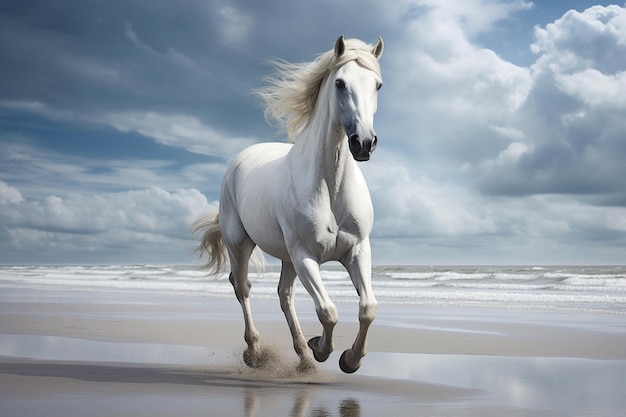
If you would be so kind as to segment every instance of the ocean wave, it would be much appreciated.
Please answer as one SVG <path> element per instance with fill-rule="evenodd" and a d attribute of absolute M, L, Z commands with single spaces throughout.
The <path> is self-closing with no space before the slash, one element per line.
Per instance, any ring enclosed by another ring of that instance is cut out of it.
<path fill-rule="evenodd" d="M 626 288 L 626 279 L 623 277 L 617 278 L 610 275 L 597 275 L 599 276 L 588 277 L 576 276 L 568 278 L 562 281 L 565 284 L 574 286 L 595 287 L 601 287 Z"/>
<path fill-rule="evenodd" d="M 402 280 L 400 279 L 407 280 L 412 280 L 431 279 L 435 278 L 438 274 L 434 272 L 388 272 L 384 274 L 384 275 L 389 277 L 393 279 Z"/>
<path fill-rule="evenodd" d="M 487 308 L 495 305 L 513 308 L 565 309 L 570 308 L 626 314 L 626 267 L 439 267 L 381 266 L 373 268 L 372 282 L 375 294 L 381 303 L 467 305 Z M 233 291 L 226 272 L 215 278 L 208 278 L 204 271 L 195 266 L 121 265 L 85 266 L 0 266 L 0 288 L 21 288 L 51 291 L 90 291 L 120 293 L 127 292 L 153 294 L 179 294 L 195 296 L 233 297 Z M 355 289 L 346 271 L 337 267 L 321 269 L 322 278 L 331 299 L 358 302 Z M 252 284 L 252 297 L 277 298 L 276 291 L 280 275 L 279 266 L 271 265 L 264 274 L 251 273 L 249 277 Z M 296 296 L 309 297 L 301 283 L 297 281 Z"/>

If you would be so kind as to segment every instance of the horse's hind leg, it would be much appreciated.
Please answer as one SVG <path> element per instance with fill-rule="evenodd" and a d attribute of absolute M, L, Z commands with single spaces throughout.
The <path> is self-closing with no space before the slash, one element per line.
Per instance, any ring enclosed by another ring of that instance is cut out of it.
<path fill-rule="evenodd" d="M 249 297 L 251 284 L 248 278 L 248 267 L 250 257 L 255 246 L 254 242 L 250 239 L 242 228 L 234 231 L 232 227 L 228 233 L 223 233 L 223 238 L 227 246 L 231 268 L 229 279 L 233 286 L 236 297 L 242 308 L 244 319 L 245 328 L 244 333 L 244 339 L 248 346 L 243 355 L 244 361 L 248 366 L 255 368 L 261 367 L 265 365 L 267 361 L 266 357 L 260 353 L 259 344 L 259 333 L 254 325 L 250 306 Z"/>
<path fill-rule="evenodd" d="M 300 363 L 298 368 L 302 371 L 307 371 L 313 369 L 313 361 L 307 349 L 307 344 L 298 321 L 294 304 L 294 286 L 296 274 L 293 264 L 283 261 L 278 289 L 281 308 L 285 315 L 293 340 L 294 349 L 300 358 Z"/>

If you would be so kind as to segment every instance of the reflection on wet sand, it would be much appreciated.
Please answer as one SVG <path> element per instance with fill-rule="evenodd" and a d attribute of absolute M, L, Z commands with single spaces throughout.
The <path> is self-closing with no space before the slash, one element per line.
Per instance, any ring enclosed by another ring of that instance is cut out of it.
<path fill-rule="evenodd" d="M 313 389 L 306 386 L 296 387 L 293 406 L 288 417 L 305 417 L 307 412 L 310 408 L 310 400 Z M 245 391 L 244 402 L 245 417 L 257 417 L 262 402 L 260 390 L 257 388 L 249 388 Z M 354 397 L 342 399 L 338 406 L 339 417 L 361 417 L 361 410 L 359 401 Z M 312 409 L 309 416 L 314 417 L 333 417 L 337 414 L 332 413 L 327 405 L 321 405 Z"/>
<path fill-rule="evenodd" d="M 0 415 L 7 415 L 1 404 L 19 405 L 21 411 L 10 415 L 23 417 L 34 415 L 67 415 L 69 403 L 60 400 L 55 404 L 38 401 L 42 398 L 62 398 L 70 393 L 92 409 L 94 402 L 100 404 L 105 415 L 118 414 L 106 408 L 127 400 L 129 410 L 135 402 L 141 403 L 141 415 L 165 414 L 164 410 L 182 406 L 197 411 L 194 415 L 205 417 L 231 415 L 251 417 L 361 417 L 362 411 L 367 415 L 382 415 L 392 406 L 396 415 L 413 415 L 417 403 L 428 416 L 449 416 L 448 407 L 453 406 L 482 411 L 473 415 L 535 415 L 535 410 L 558 410 L 561 415 L 618 415 L 626 406 L 626 398 L 623 394 L 626 360 L 544 357 L 523 357 L 476 355 L 444 355 L 389 352 L 370 352 L 367 362 L 357 375 L 346 376 L 337 373 L 334 364 L 326 368 L 321 364 L 317 373 L 300 375 L 286 358 L 265 370 L 251 370 L 241 363 L 240 352 L 179 345 L 107 342 L 49 336 L 0 334 Z"/>
<path fill-rule="evenodd" d="M 80 408 L 81 397 L 88 404 L 99 396 L 106 400 L 100 411 L 107 413 L 108 407 L 123 407 L 124 398 L 141 398 L 147 394 L 153 399 L 148 403 L 142 403 L 142 412 L 162 413 L 169 407 L 184 405 L 187 409 L 195 407 L 196 411 L 203 410 L 201 416 L 242 415 L 237 410 L 242 403 L 244 417 L 258 417 L 270 415 L 277 417 L 361 417 L 361 407 L 358 399 L 353 396 L 346 397 L 336 396 L 329 384 L 253 380 L 247 376 L 194 369 L 141 366 L 134 364 L 95 364 L 30 360 L 17 358 L 1 358 L 0 363 L 0 387 L 8 387 L 4 393 L 15 400 L 30 394 L 18 384 L 11 384 L 11 377 L 24 378 L 34 382 L 38 378 L 58 382 L 47 386 L 46 395 L 62 398 L 70 392 L 77 402 L 59 404 L 59 412 L 77 411 L 71 407 Z M 55 415 L 53 404 L 48 404 L 48 411 Z M 28 406 L 37 406 L 38 401 L 31 401 Z M 26 380 L 16 379 L 21 383 Z"/>

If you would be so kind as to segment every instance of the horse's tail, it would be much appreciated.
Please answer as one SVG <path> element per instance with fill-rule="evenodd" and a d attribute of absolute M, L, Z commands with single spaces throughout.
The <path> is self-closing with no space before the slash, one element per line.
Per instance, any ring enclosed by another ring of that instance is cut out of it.
<path fill-rule="evenodd" d="M 219 213 L 207 214 L 200 217 L 193 222 L 191 226 L 191 234 L 202 232 L 201 242 L 195 251 L 201 261 L 205 253 L 209 256 L 204 266 L 209 272 L 209 276 L 217 276 L 223 269 L 227 262 L 227 254 L 226 247 L 222 239 L 221 231 L 219 221 Z M 265 259 L 261 250 L 257 246 L 252 253 L 251 260 L 258 274 L 262 274 L 265 268 Z"/>
<path fill-rule="evenodd" d="M 191 233 L 194 234 L 201 232 L 202 234 L 200 243 L 196 250 L 199 259 L 202 260 L 205 253 L 209 256 L 204 266 L 208 270 L 210 275 L 215 276 L 221 272 L 227 260 L 226 248 L 223 242 L 219 222 L 219 213 L 210 214 L 204 215 L 195 220 L 191 226 Z"/>

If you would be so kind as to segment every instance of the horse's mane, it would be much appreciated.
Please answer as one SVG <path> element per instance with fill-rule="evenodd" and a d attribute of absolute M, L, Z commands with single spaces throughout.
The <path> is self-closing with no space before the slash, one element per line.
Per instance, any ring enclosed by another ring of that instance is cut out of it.
<path fill-rule="evenodd" d="M 333 50 L 323 53 L 312 62 L 298 63 L 291 63 L 278 59 L 270 60 L 276 70 L 272 77 L 267 78 L 268 86 L 255 90 L 255 94 L 260 98 L 265 107 L 265 116 L 268 121 L 276 121 L 280 128 L 288 133 L 289 142 L 294 142 L 310 120 L 315 110 L 320 89 L 323 81 L 326 76 L 350 61 L 356 61 L 362 66 L 374 72 L 380 76 L 380 68 L 378 60 L 373 54 L 373 46 L 356 39 L 345 39 L 345 52 L 337 59 Z"/>

